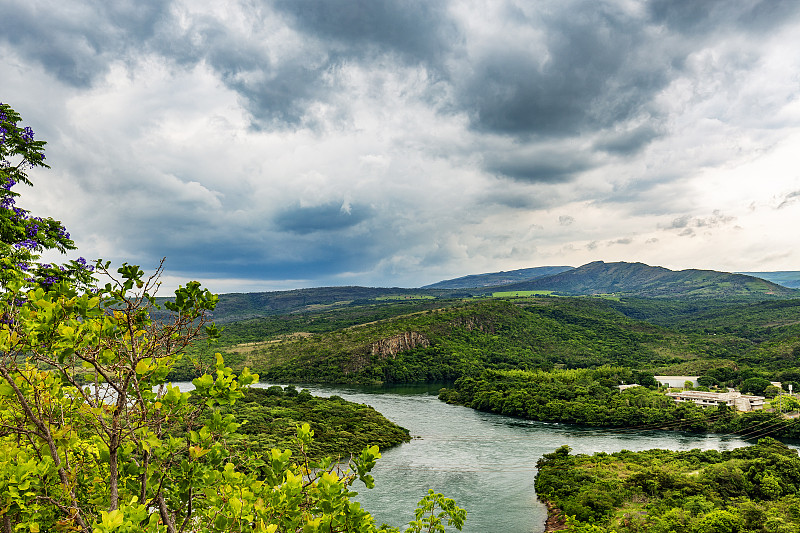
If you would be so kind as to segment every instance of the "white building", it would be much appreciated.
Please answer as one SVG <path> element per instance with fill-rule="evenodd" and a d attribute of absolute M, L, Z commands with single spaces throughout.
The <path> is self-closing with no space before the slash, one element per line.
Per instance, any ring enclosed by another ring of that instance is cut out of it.
<path fill-rule="evenodd" d="M 698 381 L 699 376 L 654 376 L 654 378 L 658 383 L 662 384 L 666 384 L 670 387 L 674 387 L 683 388 L 687 381 L 691 382 L 694 387 L 698 386 Z"/>
<path fill-rule="evenodd" d="M 750 411 L 763 409 L 765 398 L 761 396 L 744 395 L 737 391 L 731 391 L 724 393 L 718 393 L 688 390 L 668 393 L 666 395 L 673 398 L 677 402 L 692 402 L 703 407 L 725 405 L 734 408 L 739 411 Z"/>

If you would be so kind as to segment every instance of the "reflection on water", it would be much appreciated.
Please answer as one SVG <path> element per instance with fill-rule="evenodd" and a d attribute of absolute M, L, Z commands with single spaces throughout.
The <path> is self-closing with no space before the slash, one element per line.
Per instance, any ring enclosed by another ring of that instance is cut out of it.
<path fill-rule="evenodd" d="M 413 438 L 411 442 L 382 452 L 383 456 L 373 472 L 376 482 L 375 488 L 370 490 L 359 484 L 354 488 L 361 493 L 357 498 L 378 522 L 401 527 L 413 518 L 413 510 L 429 488 L 455 499 L 459 506 L 467 509 L 468 516 L 463 532 L 539 533 L 543 531 L 547 510 L 536 498 L 533 485 L 536 461 L 543 455 L 567 443 L 575 453 L 613 452 L 625 449 L 635 451 L 657 448 L 684 450 L 695 448 L 725 450 L 747 445 L 746 441 L 734 436 L 705 436 L 659 431 L 624 432 L 619 430 L 582 428 L 568 425 L 534 422 L 481 412 L 440 402 L 436 396 L 441 385 L 368 388 L 297 385 L 298 389 L 307 388 L 312 394 L 322 396 L 338 395 L 347 400 L 372 406 L 394 422 L 409 429 Z M 183 390 L 191 384 L 180 383 Z M 258 384 L 266 388 L 272 384 Z"/>

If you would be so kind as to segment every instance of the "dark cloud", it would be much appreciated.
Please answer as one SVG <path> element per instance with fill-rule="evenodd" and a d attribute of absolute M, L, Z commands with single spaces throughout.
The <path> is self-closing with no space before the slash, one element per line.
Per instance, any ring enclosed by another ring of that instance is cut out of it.
<path fill-rule="evenodd" d="M 603 135 L 601 139 L 594 144 L 595 148 L 609 153 L 620 155 L 631 155 L 637 153 L 655 139 L 662 135 L 662 131 L 650 124 L 646 124 L 627 131 L 608 133 Z"/>
<path fill-rule="evenodd" d="M 279 231 L 289 232 L 299 234 L 340 230 L 354 226 L 370 217 L 370 207 L 356 205 L 346 208 L 340 203 L 330 203 L 312 207 L 295 207 L 284 211 L 276 217 L 274 221 Z"/>
<path fill-rule="evenodd" d="M 752 2 L 731 2 L 724 0 L 706 0 L 699 2 L 688 0 L 651 0 L 648 4 L 648 12 L 654 23 L 666 25 L 671 30 L 676 31 L 696 37 L 705 38 L 712 34 L 733 29 L 754 33 L 770 32 L 792 18 L 800 9 L 800 4 L 792 0 L 763 0 Z"/>
<path fill-rule="evenodd" d="M 440 59 L 459 39 L 455 25 L 449 21 L 446 2 L 432 2 L 428 0 L 408 0 L 404 1 L 386 0 L 276 0 L 274 6 L 280 12 L 290 15 L 294 27 L 303 33 L 320 39 L 333 41 L 334 49 L 338 48 L 346 56 L 362 56 L 377 53 L 396 53 L 410 62 L 436 64 Z"/>
<path fill-rule="evenodd" d="M 267 224 L 254 223 L 246 226 L 221 218 L 213 225 L 204 224 L 200 217 L 181 212 L 137 219 L 137 232 L 126 234 L 126 241 L 119 245 L 145 266 L 157 264 L 162 257 L 167 257 L 166 265 L 167 271 L 194 272 L 196 276 L 227 277 L 250 279 L 315 279 L 332 278 L 343 272 L 372 270 L 379 261 L 394 252 L 395 243 L 381 230 L 355 234 L 344 230 L 353 225 L 351 220 L 344 221 L 340 205 L 327 209 L 325 205 L 317 208 L 298 209 L 281 215 L 286 226 L 279 231 L 266 230 Z M 130 260 L 130 257 L 108 257 L 109 260 Z"/>
<path fill-rule="evenodd" d="M 484 157 L 483 167 L 488 172 L 525 182 L 536 183 L 557 183 L 571 180 L 576 174 L 592 167 L 592 163 L 585 155 L 578 153 L 563 153 L 559 151 L 539 150 L 533 151 L 525 150 L 501 152 L 494 151 L 487 153 Z"/>
<path fill-rule="evenodd" d="M 478 130 L 510 134 L 571 135 L 603 128 L 638 116 L 651 114 L 650 105 L 653 96 L 669 82 L 674 54 L 654 43 L 641 22 L 604 4 L 593 2 L 572 2 L 559 5 L 562 9 L 541 9 L 536 20 L 530 20 L 530 24 L 544 33 L 544 49 L 527 45 L 527 40 L 514 40 L 488 54 L 473 66 L 474 74 L 461 90 L 461 104 L 474 112 L 473 126 Z"/>
<path fill-rule="evenodd" d="M 494 192 L 481 199 L 481 205 L 492 204 L 499 205 L 515 209 L 531 209 L 538 208 L 542 206 L 541 200 L 530 195 L 519 193 L 515 193 L 501 191 Z"/>
<path fill-rule="evenodd" d="M 97 76 L 105 73 L 112 61 L 129 59 L 131 54 L 140 52 L 144 45 L 155 33 L 159 24 L 168 16 L 169 0 L 154 0 L 146 2 L 123 0 L 110 2 L 96 1 L 83 3 L 73 2 L 62 2 L 57 0 L 52 2 L 0 2 L 0 19 L 3 27 L 0 38 L 15 47 L 22 56 L 41 65 L 63 82 L 76 87 L 90 86 Z"/>

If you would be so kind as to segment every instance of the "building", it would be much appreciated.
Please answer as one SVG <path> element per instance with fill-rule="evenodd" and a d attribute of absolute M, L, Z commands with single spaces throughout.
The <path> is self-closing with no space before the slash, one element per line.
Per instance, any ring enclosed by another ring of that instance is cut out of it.
<path fill-rule="evenodd" d="M 724 405 L 734 408 L 739 411 L 750 411 L 763 409 L 765 398 L 761 396 L 744 395 L 737 391 L 731 391 L 724 393 L 719 393 L 688 390 L 668 393 L 666 395 L 673 398 L 677 403 L 684 402 L 691 402 L 704 407 Z"/>
<path fill-rule="evenodd" d="M 691 383 L 694 387 L 698 386 L 698 381 L 699 376 L 654 376 L 654 378 L 657 382 L 661 384 L 665 384 L 669 387 L 674 387 L 683 388 L 687 381 Z"/>

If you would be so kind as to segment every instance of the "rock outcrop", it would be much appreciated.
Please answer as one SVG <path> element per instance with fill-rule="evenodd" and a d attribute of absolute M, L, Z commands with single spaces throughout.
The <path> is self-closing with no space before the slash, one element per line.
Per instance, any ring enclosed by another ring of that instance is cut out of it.
<path fill-rule="evenodd" d="M 409 331 L 384 339 L 375 342 L 370 345 L 370 352 L 372 356 L 378 356 L 382 358 L 390 357 L 395 358 L 398 353 L 420 347 L 427 347 L 431 344 L 429 340 L 425 335 L 413 331 Z"/>

